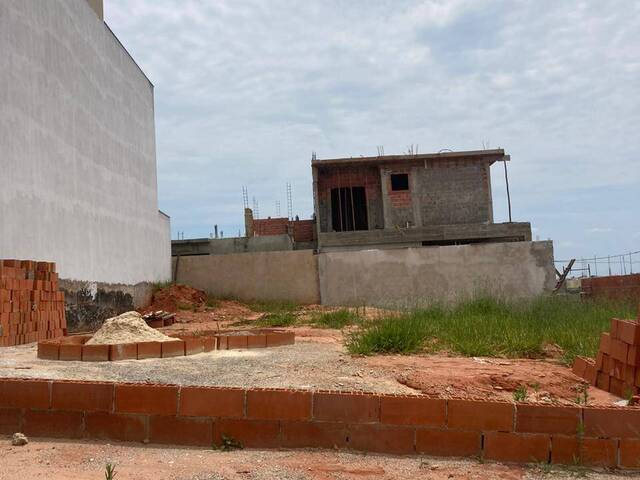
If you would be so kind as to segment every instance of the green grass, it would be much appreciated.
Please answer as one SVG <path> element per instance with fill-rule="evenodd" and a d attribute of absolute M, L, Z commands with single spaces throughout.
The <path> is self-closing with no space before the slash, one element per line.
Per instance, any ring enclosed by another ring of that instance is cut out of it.
<path fill-rule="evenodd" d="M 294 302 L 282 300 L 274 300 L 272 301 L 253 301 L 248 303 L 248 307 L 252 310 L 258 312 L 276 313 L 287 312 L 291 312 L 295 311 L 299 306 Z"/>
<path fill-rule="evenodd" d="M 413 353 L 424 350 L 431 351 L 446 350 L 466 356 L 494 356 L 518 358 L 526 357 L 535 358 L 542 357 L 546 344 L 558 344 L 564 352 L 562 360 L 569 364 L 578 355 L 593 357 L 597 352 L 600 333 L 609 329 L 611 317 L 636 318 L 635 306 L 603 301 L 583 301 L 574 297 L 549 296 L 527 301 L 510 303 L 488 298 L 481 298 L 449 308 L 435 307 L 409 312 L 393 317 L 385 317 L 367 324 L 347 338 L 347 348 L 351 353 L 368 355 L 378 353 Z"/>
<path fill-rule="evenodd" d="M 257 326 L 266 327 L 285 327 L 293 325 L 297 322 L 297 317 L 293 313 L 289 312 L 278 312 L 274 313 L 270 313 L 261 318 L 255 322 Z"/>
<path fill-rule="evenodd" d="M 349 325 L 359 324 L 362 323 L 362 318 L 356 312 L 345 309 L 341 309 L 335 311 L 320 313 L 313 315 L 311 319 L 311 323 L 321 328 L 341 329 Z"/>

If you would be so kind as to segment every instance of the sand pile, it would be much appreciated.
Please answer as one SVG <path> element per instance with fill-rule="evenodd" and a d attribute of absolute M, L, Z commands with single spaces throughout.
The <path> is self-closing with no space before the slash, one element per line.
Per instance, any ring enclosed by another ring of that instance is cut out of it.
<path fill-rule="evenodd" d="M 196 309 L 204 306 L 208 297 L 205 292 L 185 285 L 173 284 L 154 293 L 152 299 L 152 304 L 147 308 L 145 308 L 143 313 L 161 310 L 173 313 L 176 313 L 179 309 L 186 310 Z"/>
<path fill-rule="evenodd" d="M 139 313 L 134 311 L 130 311 L 118 316 L 106 320 L 103 325 L 86 344 L 114 344 L 133 343 L 149 341 L 155 341 L 164 342 L 177 340 L 162 333 L 148 326 Z"/>

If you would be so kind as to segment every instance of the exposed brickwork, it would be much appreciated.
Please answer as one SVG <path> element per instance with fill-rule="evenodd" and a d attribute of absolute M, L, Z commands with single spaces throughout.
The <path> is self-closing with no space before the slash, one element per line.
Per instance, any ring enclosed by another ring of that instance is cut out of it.
<path fill-rule="evenodd" d="M 252 219 L 252 229 L 253 235 L 258 236 L 285 235 L 290 235 L 295 242 L 310 242 L 314 240 L 315 236 L 315 224 L 313 220 L 290 220 L 284 216 L 278 218 L 256 219 Z"/>
<path fill-rule="evenodd" d="M 64 293 L 58 290 L 58 276 L 55 270 L 55 263 L 26 260 L 0 260 L 0 347 L 24 344 L 43 340 L 65 336 L 67 327 L 64 304 Z"/>
<path fill-rule="evenodd" d="M 608 298 L 640 301 L 640 274 L 631 274 L 629 275 L 609 276 L 585 278 L 581 280 L 581 284 L 582 292 L 589 297 L 598 298 Z"/>
<path fill-rule="evenodd" d="M 598 388 L 608 391 L 617 396 L 625 398 L 640 393 L 640 324 L 638 320 L 631 320 L 611 319 L 611 325 L 610 332 L 601 333 L 599 351 L 595 360 L 578 357 L 574 363 L 573 372 Z"/>

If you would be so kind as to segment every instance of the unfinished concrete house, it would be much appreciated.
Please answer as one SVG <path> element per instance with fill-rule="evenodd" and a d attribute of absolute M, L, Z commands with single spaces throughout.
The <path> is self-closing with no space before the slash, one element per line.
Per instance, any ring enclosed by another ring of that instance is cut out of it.
<path fill-rule="evenodd" d="M 102 0 L 2 0 L 0 6 L 0 258 L 36 259 L 56 262 L 67 301 L 67 318 L 71 327 L 82 325 L 85 320 L 96 321 L 143 304 L 150 299 L 151 283 L 170 279 L 170 218 L 158 210 L 153 85 L 102 19 Z"/>
<path fill-rule="evenodd" d="M 351 249 L 409 247 L 497 242 L 531 241 L 531 228 L 529 223 L 494 223 L 490 166 L 496 162 L 505 162 L 511 160 L 502 149 L 492 150 L 450 152 L 427 154 L 395 155 L 312 160 L 313 180 L 318 246 L 319 251 L 331 251 Z"/>

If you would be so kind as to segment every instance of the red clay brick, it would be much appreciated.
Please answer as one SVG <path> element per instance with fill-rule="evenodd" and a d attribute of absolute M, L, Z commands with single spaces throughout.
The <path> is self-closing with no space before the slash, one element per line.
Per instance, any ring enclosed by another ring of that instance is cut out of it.
<path fill-rule="evenodd" d="M 244 411 L 245 391 L 241 389 L 225 388 L 189 387 L 181 387 L 180 394 L 180 415 L 187 416 L 192 416 L 238 418 L 244 416 Z"/>
<path fill-rule="evenodd" d="M 42 359 L 53 360 L 59 360 L 59 344 L 55 343 L 39 342 L 37 348 L 37 357 Z"/>
<path fill-rule="evenodd" d="M 137 345 L 137 356 L 138 360 L 153 358 L 162 358 L 162 342 L 138 342 Z"/>
<path fill-rule="evenodd" d="M 228 348 L 228 336 L 224 335 L 222 336 L 218 336 L 217 338 L 218 346 L 218 350 L 227 350 Z"/>
<path fill-rule="evenodd" d="M 22 408 L 48 409 L 50 404 L 49 381 L 23 380 L 9 380 L 5 379 L 0 381 L 0 407 L 5 408 L 9 407 Z"/>
<path fill-rule="evenodd" d="M 572 435 L 576 434 L 580 423 L 581 411 L 579 407 L 533 405 L 519 404 L 516 408 L 516 431 L 520 432 L 537 433 L 552 433 Z"/>
<path fill-rule="evenodd" d="M 348 446 L 355 450 L 381 453 L 398 454 L 409 454 L 414 453 L 414 429 L 407 426 L 399 426 L 372 424 L 370 425 L 361 424 L 357 425 L 348 425 L 349 437 Z"/>
<path fill-rule="evenodd" d="M 613 339 L 611 341 L 611 356 L 612 358 L 621 362 L 626 362 L 628 353 L 628 345 L 622 341 Z"/>
<path fill-rule="evenodd" d="M 605 391 L 609 391 L 610 387 L 610 381 L 611 377 L 606 373 L 604 372 L 598 372 L 596 382 L 596 387 L 600 389 Z"/>
<path fill-rule="evenodd" d="M 185 356 L 185 346 L 184 341 L 180 340 L 176 340 L 174 341 L 167 341 L 161 343 L 161 348 L 162 358 L 168 358 L 180 356 Z"/>
<path fill-rule="evenodd" d="M 314 394 L 313 403 L 313 416 L 315 420 L 334 421 L 342 421 L 351 423 L 360 422 L 378 422 L 380 418 L 380 398 L 375 395 L 367 395 L 347 393 L 339 393 L 319 392 Z"/>
<path fill-rule="evenodd" d="M 149 419 L 149 441 L 152 443 L 182 445 L 213 446 L 213 420 L 206 418 L 193 418 L 169 416 L 151 416 Z"/>
<path fill-rule="evenodd" d="M 83 412 L 67 412 L 47 411 L 27 410 L 24 414 L 21 430 L 27 435 L 42 437 L 65 438 L 81 438 L 83 431 Z"/>
<path fill-rule="evenodd" d="M 607 355 L 611 355 L 611 341 L 613 337 L 614 339 L 613 332 L 612 332 L 611 336 L 609 333 L 603 332 L 601 334 L 599 347 L 599 351 Z"/>
<path fill-rule="evenodd" d="M 618 320 L 614 318 L 612 318 L 610 322 L 610 334 L 608 334 L 611 339 L 617 339 L 618 332 L 617 330 L 618 324 Z"/>
<path fill-rule="evenodd" d="M 633 468 L 637 469 L 640 468 L 640 439 L 620 439 L 620 467 Z"/>
<path fill-rule="evenodd" d="M 640 367 L 640 346 L 631 346 L 628 348 L 628 352 L 627 363 L 632 366 Z"/>
<path fill-rule="evenodd" d="M 497 461 L 526 463 L 533 462 L 547 462 L 549 456 L 550 436 L 541 434 L 508 433 L 504 432 L 487 432 L 484 436 L 484 458 Z"/>
<path fill-rule="evenodd" d="M 266 346 L 266 334 L 257 334 L 255 335 L 249 335 L 247 338 L 247 348 L 265 348 Z"/>
<path fill-rule="evenodd" d="M 616 438 L 636 438 L 640 436 L 640 410 L 635 408 L 607 408 L 585 407 L 583 410 L 584 432 L 586 436 L 591 437 Z"/>
<path fill-rule="evenodd" d="M 415 425 L 444 426 L 446 421 L 446 401 L 443 399 L 434 399 L 422 397 L 381 396 L 380 413 L 381 422 L 386 424 L 407 425 Z"/>
<path fill-rule="evenodd" d="M 141 442 L 146 439 L 146 417 L 134 415 L 124 415 L 101 413 L 98 412 L 94 413 L 87 413 L 85 417 L 85 436 L 92 438 L 112 440 Z"/>
<path fill-rule="evenodd" d="M 312 392 L 278 390 L 247 390 L 247 418 L 283 420 L 307 420 L 311 419 L 312 409 Z"/>
<path fill-rule="evenodd" d="M 579 438 L 575 436 L 552 436 L 551 458 L 553 463 L 569 465 L 581 464 L 591 466 L 616 466 L 617 462 L 617 440 L 609 439 Z"/>
<path fill-rule="evenodd" d="M 82 361 L 82 345 L 78 344 L 66 344 L 62 343 L 59 347 L 59 360 L 72 361 Z"/>
<path fill-rule="evenodd" d="M 52 388 L 51 408 L 55 410 L 88 411 L 98 411 L 109 412 L 112 410 L 114 389 L 114 385 L 109 383 L 83 382 L 68 382 L 54 381 Z"/>
<path fill-rule="evenodd" d="M 281 421 L 282 442 L 282 446 L 288 448 L 343 448 L 347 446 L 348 433 L 345 423 L 321 422 L 311 422 Z"/>
<path fill-rule="evenodd" d="M 220 445 L 222 440 L 222 435 L 229 437 L 241 442 L 245 447 L 254 448 L 277 448 L 281 445 L 278 421 L 266 420 L 236 419 L 221 419 L 214 422 L 214 441 L 216 445 Z"/>
<path fill-rule="evenodd" d="M 130 385 L 116 384 L 115 389 L 115 411 L 119 413 L 135 413 L 155 415 L 177 415 L 177 410 L 178 390 L 178 386 L 162 385 L 144 385 L 146 384 Z"/>
<path fill-rule="evenodd" d="M 133 359 L 133 360 L 137 359 L 137 343 L 129 343 L 127 344 L 122 344 L 110 345 L 109 350 L 109 360 L 112 361 L 126 360 Z"/>
<path fill-rule="evenodd" d="M 227 338 L 227 349 L 246 349 L 248 344 L 248 340 L 246 335 L 229 335 Z"/>
<path fill-rule="evenodd" d="M 588 360 L 585 372 L 585 380 L 591 385 L 595 385 L 598 371 L 596 367 L 595 362 L 591 361 L 590 363 Z"/>
<path fill-rule="evenodd" d="M 629 345 L 640 345 L 640 325 L 634 321 L 624 320 L 618 320 L 617 334 L 617 338 L 622 341 Z"/>
<path fill-rule="evenodd" d="M 267 333 L 266 338 L 267 347 L 274 347 L 295 344 L 295 336 L 294 332 L 274 332 L 272 333 Z"/>
<path fill-rule="evenodd" d="M 216 350 L 217 346 L 217 342 L 215 337 L 203 337 L 204 352 L 210 352 Z"/>
<path fill-rule="evenodd" d="M 12 434 L 20 431 L 21 415 L 21 409 L 8 409 L 0 408 L 0 434 Z"/>
<path fill-rule="evenodd" d="M 204 352 L 204 344 L 203 339 L 199 338 L 195 338 L 187 338 L 183 339 L 185 343 L 185 355 L 193 355 L 198 354 Z"/>
<path fill-rule="evenodd" d="M 82 360 L 85 361 L 96 362 L 100 362 L 109 361 L 109 357 L 110 345 L 82 345 Z"/>
<path fill-rule="evenodd" d="M 444 430 L 418 428 L 416 432 L 416 453 L 439 456 L 457 456 L 461 457 L 476 456 L 481 453 L 481 433 L 470 431 Z"/>
<path fill-rule="evenodd" d="M 506 431 L 513 431 L 514 416 L 515 408 L 513 404 L 505 402 L 493 402 L 450 399 L 448 401 L 448 413 L 447 424 L 449 428 L 454 428 L 468 430 L 483 430 Z"/>

